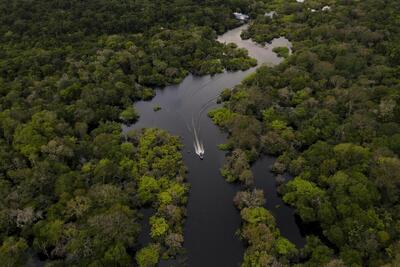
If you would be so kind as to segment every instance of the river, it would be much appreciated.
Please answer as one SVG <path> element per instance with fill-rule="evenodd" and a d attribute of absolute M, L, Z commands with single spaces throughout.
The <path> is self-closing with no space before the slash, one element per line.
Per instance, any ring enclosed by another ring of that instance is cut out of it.
<path fill-rule="evenodd" d="M 186 265 L 192 267 L 231 267 L 238 266 L 242 259 L 244 251 L 244 246 L 235 233 L 239 228 L 241 221 L 239 215 L 233 204 L 233 197 L 241 186 L 234 184 L 228 184 L 218 172 L 224 161 L 225 152 L 219 150 L 216 146 L 226 142 L 226 135 L 215 126 L 207 116 L 207 112 L 217 106 L 216 98 L 224 88 L 231 88 L 238 84 L 247 76 L 255 71 L 256 67 L 246 71 L 226 72 L 211 76 L 200 76 L 188 75 L 180 84 L 167 87 L 156 92 L 156 96 L 150 101 L 142 101 L 135 103 L 135 107 L 140 115 L 139 122 L 129 127 L 123 125 L 123 131 L 152 127 L 160 128 L 180 137 L 184 145 L 183 153 L 184 161 L 188 169 L 187 179 L 191 186 L 187 208 L 188 212 L 185 224 L 185 239 L 184 246 L 187 252 L 187 258 Z M 276 192 L 275 180 L 268 166 L 273 163 L 274 158 L 266 157 L 255 163 L 253 167 L 257 187 L 265 191 L 267 202 L 266 206 L 276 217 L 278 227 L 284 236 L 300 247 L 304 245 L 304 239 L 296 223 L 293 210 L 283 204 Z M 273 47 L 280 46 L 292 47 L 290 42 L 283 37 L 276 39 L 269 45 L 264 47 L 256 44 L 249 40 L 242 40 L 239 35 L 247 25 L 243 25 L 218 37 L 218 42 L 232 42 L 249 51 L 249 55 L 257 60 L 259 65 L 264 64 L 274 65 L 279 64 L 282 60 L 272 51 Z M 189 130 L 193 122 L 199 127 L 198 138 L 203 143 L 205 150 L 204 160 L 200 160 L 194 151 L 192 134 Z M 156 106 L 161 106 L 161 111 L 156 112 L 152 109 Z M 147 238 L 142 236 L 142 240 Z"/>

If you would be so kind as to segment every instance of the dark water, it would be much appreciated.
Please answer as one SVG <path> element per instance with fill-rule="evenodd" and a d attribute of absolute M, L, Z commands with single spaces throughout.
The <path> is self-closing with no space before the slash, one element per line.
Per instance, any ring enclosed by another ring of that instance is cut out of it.
<path fill-rule="evenodd" d="M 250 70 L 198 77 L 191 75 L 185 78 L 183 82 L 178 85 L 166 87 L 162 90 L 157 90 L 157 94 L 150 102 L 139 101 L 134 105 L 140 115 L 139 121 L 131 127 L 124 127 L 124 131 L 149 127 L 155 127 L 164 129 L 173 134 L 180 136 L 184 145 L 183 155 L 185 163 L 189 171 L 187 178 L 191 186 L 188 204 L 188 215 L 185 225 L 185 241 L 184 245 L 187 252 L 187 265 L 191 267 L 217 266 L 222 267 L 238 266 L 242 259 L 244 250 L 243 245 L 235 233 L 240 226 L 240 215 L 233 205 L 233 198 L 239 187 L 228 183 L 220 176 L 219 169 L 223 164 L 225 153 L 217 149 L 217 145 L 226 142 L 226 137 L 211 121 L 207 116 L 207 112 L 217 106 L 216 98 L 223 89 L 233 87 L 241 82 L 246 76 L 255 71 L 255 67 Z M 274 46 L 290 46 L 290 42 L 283 38 L 276 39 L 269 47 L 261 47 L 248 40 L 241 40 L 240 34 L 246 25 L 226 33 L 217 39 L 221 42 L 234 42 L 240 47 L 246 48 L 251 56 L 257 59 L 260 64 L 277 64 L 282 61 L 271 51 Z M 273 213 L 277 216 L 278 226 L 288 239 L 299 245 L 304 243 L 294 219 L 293 212 L 288 208 L 283 212 L 273 209 Z M 275 180 L 268 171 L 268 166 L 264 167 L 263 161 L 259 161 L 254 167 L 257 185 L 267 191 L 267 205 L 279 202 L 277 195 L 269 193 L 275 192 L 275 185 L 269 181 Z M 203 143 L 205 150 L 204 160 L 200 160 L 194 152 L 193 124 L 198 131 L 199 140 Z M 157 112 L 152 111 L 157 104 L 163 109 Z M 258 164 L 262 165 L 259 171 Z"/>
<path fill-rule="evenodd" d="M 296 218 L 294 210 L 285 204 L 278 194 L 276 188 L 277 184 L 274 176 L 270 169 L 275 162 L 275 158 L 266 156 L 256 162 L 252 167 L 255 180 L 255 186 L 258 188 L 263 189 L 266 200 L 265 206 L 274 216 L 276 220 L 276 223 L 282 235 L 288 239 L 299 247 L 303 247 L 305 244 L 304 232 L 297 225 L 298 218 Z"/>

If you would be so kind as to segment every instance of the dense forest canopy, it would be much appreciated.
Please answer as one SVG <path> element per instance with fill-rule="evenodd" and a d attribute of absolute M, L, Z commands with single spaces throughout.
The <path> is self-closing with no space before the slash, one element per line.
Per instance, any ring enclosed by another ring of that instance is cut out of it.
<path fill-rule="evenodd" d="M 121 123 L 132 124 L 139 118 L 132 104 L 137 100 L 152 98 L 155 87 L 178 83 L 190 72 L 197 74 L 212 74 L 228 70 L 246 69 L 256 64 L 255 60 L 249 58 L 246 51 L 231 45 L 220 44 L 215 40 L 216 34 L 238 25 L 231 12 L 248 8 L 248 1 L 196 1 L 188 0 L 166 1 L 129 0 L 121 1 L 97 0 L 92 1 L 64 0 L 23 0 L 9 1 L 1 0 L 0 5 L 0 254 L 1 266 L 23 266 L 43 261 L 48 266 L 155 266 L 161 258 L 167 259 L 182 252 L 184 222 L 188 190 L 182 158 L 180 140 L 160 130 L 150 129 L 121 135 Z M 150 231 L 151 243 L 142 248 L 138 243 L 141 219 L 139 209 L 151 206 L 154 212 L 150 219 Z"/>
<path fill-rule="evenodd" d="M 153 97 L 155 88 L 180 82 L 189 72 L 200 75 L 247 69 L 257 63 L 245 51 L 231 44 L 223 45 L 215 41 L 216 35 L 240 24 L 231 13 L 237 11 L 249 14 L 253 20 L 242 36 L 264 44 L 279 36 L 286 36 L 293 44 L 292 54 L 284 48 L 273 49 L 286 61 L 275 67 L 262 66 L 232 91 L 225 90 L 221 96 L 224 106 L 210 113 L 210 118 L 230 134 L 228 142 L 220 147 L 231 151 L 220 173 L 230 182 L 241 181 L 246 188 L 233 199 L 243 221 L 239 234 L 247 246 L 242 266 L 396 266 L 400 261 L 400 24 L 400 2 L 388 0 L 306 0 L 302 3 L 292 0 L 120 0 L 16 0 L 12 1 L 0 0 L 0 261 L 2 266 L 24 266 L 42 261 L 49 266 L 155 266 L 160 260 L 173 257 L 182 252 L 184 223 L 189 186 L 186 182 L 180 140 L 161 130 L 149 129 L 121 134 L 121 123 L 132 124 L 139 118 L 132 103 Z M 315 235 L 308 237 L 306 248 L 298 249 L 278 232 L 273 216 L 264 208 L 266 195 L 254 189 L 251 164 L 264 153 L 279 157 L 273 168 L 282 184 L 280 191 L 285 202 L 294 207 L 303 223 L 315 229 Z M 152 207 L 154 213 L 150 218 L 150 243 L 143 247 L 138 244 L 142 207 Z M 291 173 L 294 178 L 286 182 L 281 173 Z"/>
<path fill-rule="evenodd" d="M 278 260 L 281 264 L 299 264 L 305 266 L 398 266 L 400 259 L 400 89 L 400 2 L 380 0 L 350 1 L 306 0 L 302 4 L 295 1 L 270 1 L 268 12 L 276 11 L 272 18 L 261 13 L 255 16 L 249 28 L 241 35 L 263 44 L 283 35 L 289 38 L 293 44 L 293 54 L 277 67 L 261 67 L 232 91 L 227 90 L 220 96 L 225 106 L 211 112 L 210 116 L 217 124 L 230 132 L 229 142 L 221 147 L 232 151 L 221 173 L 230 181 L 242 181 L 250 189 L 240 193 L 235 200 L 239 205 L 244 223 L 240 234 L 248 244 L 243 266 L 269 266 Z M 283 185 L 279 188 L 284 201 L 295 208 L 303 223 L 315 229 L 315 236 L 309 236 L 306 247 L 296 252 L 285 240 L 285 245 L 270 233 L 268 242 L 260 237 L 271 231 L 271 223 L 259 221 L 267 217 L 258 198 L 260 193 L 253 191 L 250 164 L 263 154 L 277 155 L 278 159 L 273 167 Z M 253 206 L 251 214 L 261 219 L 248 220 L 248 207 L 241 205 L 244 198 L 247 204 Z M 286 182 L 281 174 L 287 171 L 295 178 Z M 281 49 L 275 51 L 286 57 L 285 52 Z M 266 247 L 265 242 L 275 244 Z"/>
<path fill-rule="evenodd" d="M 39 39 L 45 36 L 63 42 L 67 39 L 59 39 L 61 36 L 68 38 L 73 36 L 82 37 L 89 35 L 114 34 L 140 32 L 151 34 L 151 30 L 161 27 L 168 28 L 188 28 L 192 26 L 208 26 L 222 33 L 229 27 L 234 26 L 237 22 L 232 15 L 232 11 L 241 10 L 245 12 L 249 9 L 249 1 L 241 0 L 230 0 L 226 1 L 218 0 L 209 1 L 193 0 L 156 0 L 152 1 L 142 0 L 109 1 L 101 0 L 85 1 L 73 0 L 69 1 L 59 0 L 54 1 L 48 0 L 37 1 L 19 0 L 11 3 L 2 0 L 1 9 L 3 15 L 1 19 L 1 33 L 12 32 L 23 40 Z"/>

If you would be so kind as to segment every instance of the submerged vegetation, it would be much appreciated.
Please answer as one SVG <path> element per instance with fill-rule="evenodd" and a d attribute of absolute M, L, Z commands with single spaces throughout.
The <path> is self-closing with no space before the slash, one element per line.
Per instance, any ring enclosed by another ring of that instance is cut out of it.
<path fill-rule="evenodd" d="M 288 241 L 258 240 L 265 237 L 260 231 L 271 231 L 269 222 L 260 229 L 258 222 L 268 220 L 268 213 L 259 208 L 248 210 L 241 204 L 243 224 L 241 234 L 249 245 L 242 266 L 269 266 L 265 260 L 278 259 L 281 264 L 299 264 L 303 266 L 397 266 L 400 259 L 400 197 L 400 142 L 400 82 L 399 68 L 400 56 L 400 22 L 398 16 L 400 5 L 398 1 L 371 0 L 359 1 L 305 1 L 301 3 L 294 1 L 269 1 L 268 10 L 260 9 L 257 14 L 252 14 L 254 19 L 244 36 L 261 43 L 270 42 L 274 37 L 287 36 L 293 44 L 293 54 L 277 67 L 261 67 L 232 91 L 223 93 L 224 107 L 210 113 L 213 121 L 231 133 L 227 145 L 232 151 L 221 171 L 228 181 L 240 180 L 250 188 L 235 198 L 246 198 L 246 203 L 251 203 L 260 196 L 252 189 L 249 170 L 250 163 L 264 153 L 279 156 L 272 169 L 277 173 L 290 172 L 295 178 L 279 187 L 284 201 L 295 208 L 303 223 L 316 226 L 315 236 L 308 236 L 306 247 L 297 252 Z M 287 250 L 289 256 L 282 260 L 276 255 Z M 254 227 L 254 235 L 244 235 L 250 225 Z M 263 14 L 272 10 L 277 11 L 273 19 Z M 275 250 L 254 244 L 275 246 Z"/>
<path fill-rule="evenodd" d="M 156 105 L 153 107 L 153 111 L 156 112 L 160 111 L 162 109 L 160 105 L 156 104 L 158 105 Z"/>

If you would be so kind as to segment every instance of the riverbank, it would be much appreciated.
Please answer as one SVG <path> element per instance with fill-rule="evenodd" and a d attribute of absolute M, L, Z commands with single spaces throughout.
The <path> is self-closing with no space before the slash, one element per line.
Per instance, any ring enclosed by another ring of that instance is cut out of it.
<path fill-rule="evenodd" d="M 212 76 L 200 76 L 188 75 L 180 84 L 157 90 L 156 95 L 151 101 L 140 101 L 134 105 L 140 116 L 138 122 L 130 127 L 123 126 L 124 132 L 133 129 L 152 127 L 160 128 L 180 137 L 184 146 L 184 162 L 188 169 L 187 179 L 191 186 L 187 208 L 188 212 L 185 227 L 185 240 L 184 244 L 187 254 L 187 266 L 237 266 L 242 260 L 244 249 L 243 244 L 235 234 L 240 227 L 241 221 L 239 214 L 232 201 L 236 193 L 240 189 L 239 185 L 226 183 L 219 171 L 225 160 L 225 153 L 217 148 L 218 145 L 226 142 L 226 135 L 219 130 L 206 115 L 208 111 L 218 106 L 216 99 L 224 88 L 232 88 L 241 83 L 243 79 L 255 71 L 257 66 L 246 71 L 226 72 Z M 275 47 L 291 44 L 284 38 L 275 39 L 269 46 L 263 47 L 248 40 L 241 40 L 240 33 L 248 26 L 244 25 L 218 37 L 218 41 L 225 43 L 234 42 L 238 47 L 247 49 L 249 55 L 257 59 L 258 65 L 267 64 L 274 65 L 283 61 L 271 50 Z M 195 124 L 205 149 L 204 161 L 201 161 L 195 153 L 193 146 L 194 135 L 189 131 L 192 120 Z M 157 104 L 163 109 L 159 112 L 154 112 L 153 107 Z M 296 225 L 285 222 L 281 225 Z"/>

